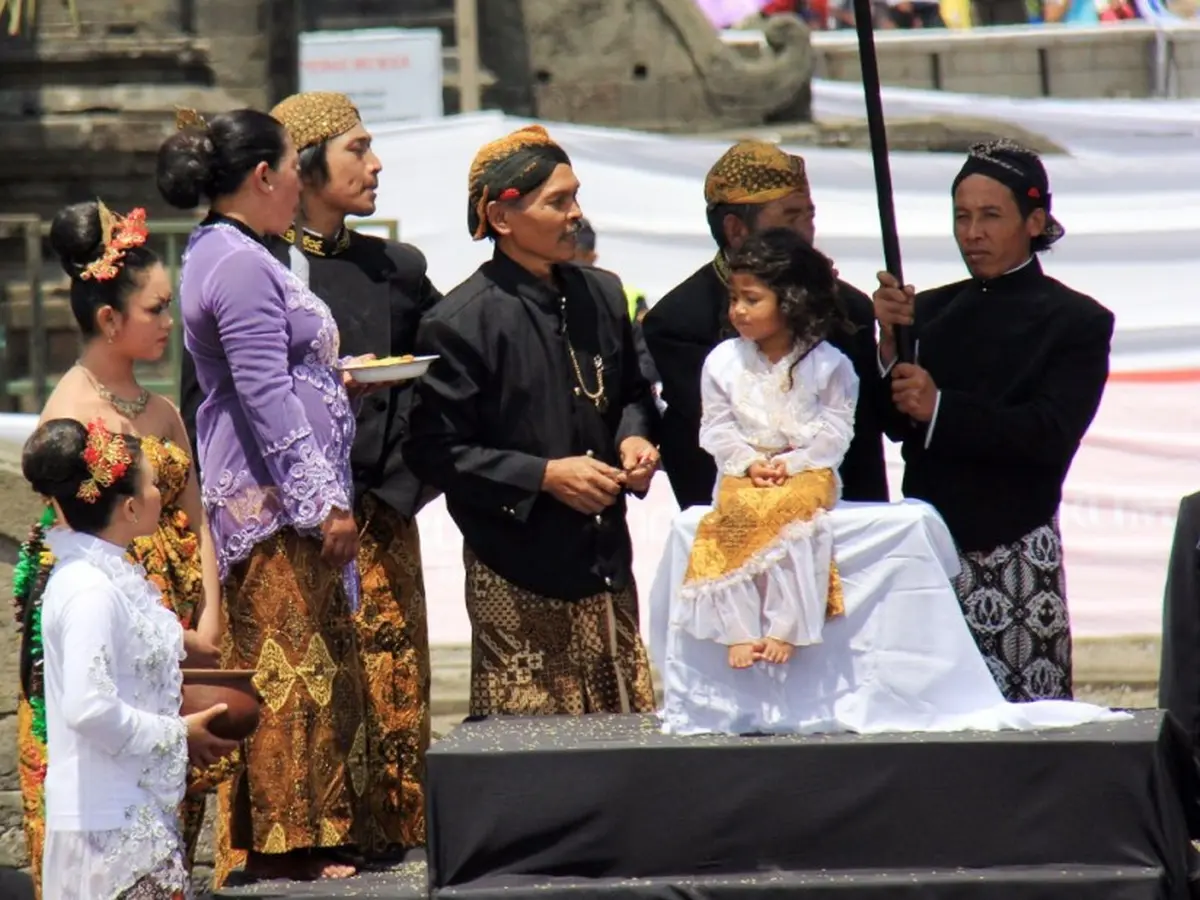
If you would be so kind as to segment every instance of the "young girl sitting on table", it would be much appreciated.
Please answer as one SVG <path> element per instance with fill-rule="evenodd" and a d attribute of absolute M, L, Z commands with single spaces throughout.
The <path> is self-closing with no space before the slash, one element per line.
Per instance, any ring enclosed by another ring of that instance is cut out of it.
<path fill-rule="evenodd" d="M 215 737 L 207 729 L 208 722 L 226 709 L 224 704 L 181 718 L 183 629 L 141 567 L 128 562 L 125 555 L 133 539 L 152 534 L 158 526 L 161 502 L 153 470 L 136 437 L 110 433 L 99 420 L 88 426 L 61 417 L 43 423 L 25 445 L 21 468 L 36 491 L 54 502 L 69 529 L 55 528 L 45 538 L 56 560 L 45 590 L 41 609 L 46 718 L 50 753 L 45 791 L 46 831 L 43 860 L 43 896 L 57 900 L 170 900 L 190 896 L 179 823 L 188 759 L 207 766 L 238 745 Z"/>
<path fill-rule="evenodd" d="M 852 328 L 837 297 L 835 275 L 829 260 L 789 230 L 773 229 L 750 238 L 730 260 L 730 321 L 738 336 L 719 344 L 706 359 L 701 378 L 702 418 L 699 443 L 716 460 L 718 475 L 713 508 L 699 524 L 679 602 L 672 605 L 675 623 L 697 639 L 727 644 L 729 665 L 744 669 L 760 661 L 783 665 L 795 648 L 820 642 L 825 619 L 843 612 L 840 580 L 832 556 L 832 533 L 824 513 L 836 504 L 842 491 L 837 471 L 853 436 L 858 380 L 850 360 L 826 341 L 838 329 Z"/>

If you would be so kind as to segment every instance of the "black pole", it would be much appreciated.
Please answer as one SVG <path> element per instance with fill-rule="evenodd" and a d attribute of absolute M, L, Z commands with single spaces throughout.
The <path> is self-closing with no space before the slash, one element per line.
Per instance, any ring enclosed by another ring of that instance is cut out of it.
<path fill-rule="evenodd" d="M 854 0 L 854 10 L 869 134 L 874 172 L 886 270 L 903 284 L 901 256 L 895 217 L 894 201 L 882 104 L 878 65 L 873 32 L 874 28 L 872 0 Z M 898 357 L 901 362 L 914 362 L 914 351 L 910 329 L 898 326 L 895 330 Z"/>

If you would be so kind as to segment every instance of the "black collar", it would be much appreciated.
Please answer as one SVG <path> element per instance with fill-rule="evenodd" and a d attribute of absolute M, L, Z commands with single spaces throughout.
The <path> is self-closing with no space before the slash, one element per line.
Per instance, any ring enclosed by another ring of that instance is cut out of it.
<path fill-rule="evenodd" d="M 553 284 L 539 278 L 517 263 L 497 248 L 491 261 L 485 265 L 486 273 L 490 279 L 500 287 L 510 293 L 530 300 L 547 309 L 557 313 L 561 308 L 564 294 L 562 272 L 562 267 L 556 265 L 552 269 Z"/>
<path fill-rule="evenodd" d="M 986 292 L 999 291 L 1021 292 L 1032 287 L 1045 277 L 1038 258 L 1034 254 L 1026 263 L 995 278 L 990 279 L 972 278 L 973 282 L 982 290 Z"/>
<path fill-rule="evenodd" d="M 302 239 L 303 251 L 308 254 L 321 257 L 331 257 L 339 255 L 349 249 L 351 243 L 350 230 L 344 226 L 331 238 L 304 229 Z M 295 229 L 293 225 L 280 237 L 290 245 L 294 245 L 296 240 Z"/>
<path fill-rule="evenodd" d="M 225 224 L 233 227 L 260 244 L 266 247 L 266 239 L 241 221 L 210 210 L 200 224 L 204 227 L 219 224 Z"/>

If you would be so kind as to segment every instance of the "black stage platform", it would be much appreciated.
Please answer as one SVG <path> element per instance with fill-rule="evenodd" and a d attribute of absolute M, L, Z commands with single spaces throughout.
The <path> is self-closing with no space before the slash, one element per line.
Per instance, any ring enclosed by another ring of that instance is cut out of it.
<path fill-rule="evenodd" d="M 636 716 L 492 720 L 461 725 L 432 748 L 428 760 L 430 890 L 435 898 L 735 898 L 962 898 L 966 900 L 1178 900 L 1189 898 L 1188 871 L 1192 853 L 1183 799 L 1195 790 L 1195 764 L 1175 722 L 1160 711 L 1140 711 L 1131 721 L 1035 733 L 978 733 L 792 737 L 667 737 L 653 716 Z M 304 892 L 225 891 L 220 896 L 412 898 L 416 885 L 386 884 L 387 876 L 364 876 L 341 885 L 312 885 Z"/>

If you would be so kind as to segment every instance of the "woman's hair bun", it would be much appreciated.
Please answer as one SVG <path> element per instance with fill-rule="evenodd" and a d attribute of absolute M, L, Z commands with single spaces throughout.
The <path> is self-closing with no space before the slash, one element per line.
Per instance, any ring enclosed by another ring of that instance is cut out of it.
<path fill-rule="evenodd" d="M 50 230 L 50 243 L 65 272 L 72 278 L 78 278 L 83 269 L 101 255 L 104 249 L 100 223 L 98 204 L 94 201 L 69 205 L 59 210 L 53 220 Z"/>
<path fill-rule="evenodd" d="M 156 171 L 157 185 L 163 198 L 174 207 L 187 210 L 196 208 L 204 197 L 210 181 L 214 147 L 207 130 L 196 128 L 189 128 L 176 132 L 163 143 L 158 153 Z"/>
<path fill-rule="evenodd" d="M 55 419 L 45 423 L 36 430 L 24 447 L 22 457 L 22 473 L 39 494 L 52 498 L 72 497 L 89 475 L 87 465 L 83 458 L 87 440 L 87 431 L 83 424 L 73 419 Z"/>

